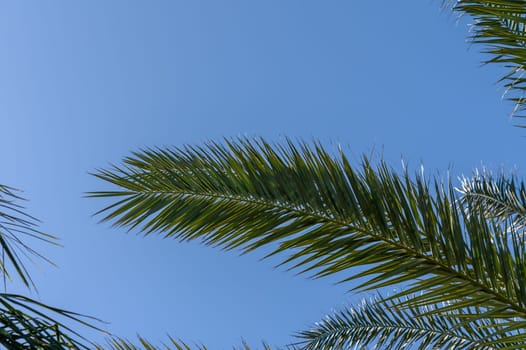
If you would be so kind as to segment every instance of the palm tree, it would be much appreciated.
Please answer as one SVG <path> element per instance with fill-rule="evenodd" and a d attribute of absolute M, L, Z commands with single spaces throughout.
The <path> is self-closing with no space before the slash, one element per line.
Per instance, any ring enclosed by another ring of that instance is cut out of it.
<path fill-rule="evenodd" d="M 526 349 L 526 185 L 519 179 L 483 172 L 464 179 L 457 189 L 449 179 L 426 177 L 423 172 L 412 174 L 407 170 L 400 174 L 381 161 L 374 163 L 364 156 L 360 164 L 353 164 L 341 150 L 334 155 L 319 144 L 295 143 L 271 144 L 263 140 L 236 139 L 207 145 L 178 148 L 145 149 L 125 158 L 122 165 L 98 171 L 95 176 L 116 186 L 116 191 L 91 192 L 91 197 L 108 197 L 116 200 L 98 213 L 115 225 L 185 241 L 199 240 L 208 245 L 248 252 L 267 245 L 275 249 L 270 255 L 282 256 L 282 264 L 317 277 L 345 273 L 344 283 L 366 276 L 367 280 L 353 289 L 364 291 L 403 285 L 403 289 L 386 298 L 380 296 L 336 312 L 313 326 L 311 330 L 299 332 L 296 347 L 306 349 L 358 348 L 374 344 L 380 348 Z M 526 65 L 526 0 L 451 1 L 445 0 L 443 5 L 473 19 L 471 38 L 474 43 L 482 44 L 489 64 L 503 64 L 510 70 L 502 78 L 509 99 L 515 103 L 514 116 L 520 119 L 526 107 L 524 70 Z M 112 344 L 115 348 L 135 348 L 129 341 L 116 339 Z M 171 344 L 177 348 L 189 348 L 175 341 Z M 145 349 L 154 347 L 142 339 Z"/>

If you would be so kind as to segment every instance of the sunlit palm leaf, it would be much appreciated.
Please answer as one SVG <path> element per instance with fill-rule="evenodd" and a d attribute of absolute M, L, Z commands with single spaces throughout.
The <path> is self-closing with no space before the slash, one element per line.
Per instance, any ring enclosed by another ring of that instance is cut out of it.
<path fill-rule="evenodd" d="M 472 178 L 463 178 L 459 190 L 462 195 L 461 200 L 465 205 L 469 204 L 475 207 L 483 213 L 487 218 L 491 218 L 496 220 L 503 224 L 513 226 L 516 231 L 522 232 L 526 227 L 526 188 L 524 182 L 520 181 L 513 177 L 508 178 L 503 175 L 495 176 L 486 171 L 480 172 L 476 171 Z"/>
<path fill-rule="evenodd" d="M 23 211 L 23 208 L 17 203 L 23 199 L 16 194 L 16 190 L 6 186 L 0 185 L 0 272 L 6 277 L 10 279 L 12 275 L 10 268 L 14 269 L 15 273 L 27 287 L 35 287 L 23 261 L 24 257 L 29 258 L 35 256 L 49 262 L 50 261 L 26 244 L 28 238 L 38 239 L 56 245 L 56 238 L 50 235 L 37 230 L 36 228 L 37 220 Z"/>
<path fill-rule="evenodd" d="M 302 350 L 355 349 L 422 349 L 474 349 L 487 350 L 508 348 L 513 349 L 522 344 L 517 344 L 512 340 L 506 344 L 500 337 L 494 336 L 499 332 L 500 325 L 490 320 L 479 320 L 475 322 L 466 323 L 462 313 L 455 313 L 445 316 L 435 313 L 435 308 L 431 306 L 411 308 L 400 310 L 397 306 L 400 301 L 389 301 L 378 298 L 354 307 L 345 308 L 334 313 L 315 325 L 311 330 L 300 332 L 297 336 L 304 340 L 297 344 Z M 522 333 L 514 332 L 506 338 Z"/>
<path fill-rule="evenodd" d="M 445 3 L 449 4 L 458 12 L 469 15 L 473 20 L 471 27 L 471 39 L 475 43 L 484 45 L 483 52 L 490 56 L 484 63 L 497 63 L 508 69 L 501 79 L 508 93 L 509 99 L 515 103 L 515 116 L 523 118 L 526 107 L 526 99 L 524 95 L 526 88 L 526 77 L 524 76 L 526 63 L 526 1 L 522 0 L 445 0 Z"/>
<path fill-rule="evenodd" d="M 410 287 L 396 296 L 419 294 L 406 301 L 406 307 L 447 304 L 437 312 L 451 312 L 472 307 L 480 308 L 481 312 L 472 318 L 499 318 L 509 327 L 526 327 L 526 253 L 522 235 L 504 235 L 509 229 L 488 219 L 475 207 L 467 205 L 460 209 L 453 185 L 438 180 L 428 180 L 422 175 L 397 174 L 382 162 L 374 166 L 365 157 L 360 167 L 353 166 L 342 152 L 335 158 L 319 145 L 293 144 L 271 145 L 263 141 L 241 139 L 224 145 L 213 143 L 200 147 L 145 150 L 125 159 L 123 166 L 99 171 L 96 176 L 121 188 L 114 191 L 93 192 L 90 196 L 116 198 L 115 202 L 101 211 L 105 213 L 104 220 L 113 220 L 115 225 L 138 229 L 146 234 L 154 232 L 184 240 L 201 239 L 204 243 L 229 249 L 241 246 L 246 252 L 276 241 L 279 245 L 273 254 L 288 252 L 289 256 L 283 260 L 303 272 L 312 271 L 317 278 L 346 271 L 348 281 L 362 277 L 368 277 L 358 288 L 363 290 L 410 282 Z M 361 273 L 348 272 L 353 267 L 362 267 Z"/>

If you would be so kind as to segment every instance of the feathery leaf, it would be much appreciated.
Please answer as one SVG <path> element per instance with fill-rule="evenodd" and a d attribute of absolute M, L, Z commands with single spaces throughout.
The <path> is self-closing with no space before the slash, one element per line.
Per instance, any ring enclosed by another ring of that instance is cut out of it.
<path fill-rule="evenodd" d="M 37 239 L 52 244 L 57 245 L 55 237 L 37 230 L 36 228 L 38 220 L 23 211 L 23 207 L 17 203 L 24 199 L 17 195 L 15 189 L 0 184 L 0 272 L 4 277 L 4 289 L 5 287 L 5 278 L 9 279 L 13 278 L 9 268 L 14 269 L 16 274 L 27 287 L 35 287 L 30 275 L 25 266 L 23 261 L 23 257 L 29 258 L 35 256 L 48 262 L 51 263 L 48 259 L 30 247 L 26 242 L 27 238 Z"/>
<path fill-rule="evenodd" d="M 472 349 L 488 350 L 509 348 L 514 349 L 524 345 L 513 341 L 506 343 L 500 337 L 495 335 L 501 333 L 499 329 L 503 326 L 490 320 L 486 319 L 465 323 L 463 311 L 445 315 L 435 313 L 436 308 L 432 306 L 399 309 L 400 300 L 387 300 L 380 298 L 376 298 L 370 301 L 364 301 L 356 307 L 348 307 L 337 311 L 320 322 L 316 323 L 311 330 L 298 333 L 297 337 L 303 340 L 297 344 L 303 350 L 323 350 L 327 349 L 366 348 L 372 346 L 376 349 Z M 520 333 L 512 332 L 507 338 Z"/>
<path fill-rule="evenodd" d="M 63 321 L 72 321 L 77 325 L 85 326 L 102 331 L 88 322 L 96 319 L 61 309 L 49 306 L 24 296 L 4 293 L 0 293 L 0 344 L 8 349 L 90 349 L 92 344 L 77 331 Z"/>
<path fill-rule="evenodd" d="M 526 88 L 526 78 L 525 74 L 526 60 L 526 0 L 445 0 L 444 3 L 460 14 L 466 14 L 472 18 L 473 22 L 470 26 L 470 38 L 473 43 L 483 45 L 483 52 L 490 57 L 483 63 L 488 64 L 498 64 L 504 67 L 507 71 L 499 81 L 504 83 L 508 99 L 515 104 L 514 115 L 519 118 L 526 117 L 523 113 L 526 109 L 526 99 L 524 95 Z"/>
<path fill-rule="evenodd" d="M 138 335 L 138 343 L 135 343 L 127 339 L 119 338 L 115 337 L 108 340 L 108 346 L 97 345 L 96 350 L 103 350 L 105 349 L 110 350 L 194 350 L 205 350 L 210 349 L 204 345 L 196 345 L 192 346 L 185 342 L 170 337 L 168 343 L 163 343 L 160 345 L 155 345 L 144 338 Z M 233 347 L 233 350 L 248 350 L 253 349 L 245 342 L 243 342 L 241 347 Z M 262 343 L 262 350 L 271 350 L 271 347 L 267 343 Z"/>
<path fill-rule="evenodd" d="M 465 206 L 468 204 L 476 208 L 482 212 L 485 217 L 497 220 L 499 223 L 513 226 L 516 231 L 522 232 L 526 227 L 526 188 L 524 182 L 512 177 L 507 178 L 502 174 L 498 176 L 493 175 L 488 171 L 484 170 L 475 172 L 471 178 L 464 177 L 458 190 L 462 195 L 461 200 Z"/>
<path fill-rule="evenodd" d="M 461 205 L 454 188 L 449 181 L 427 178 L 421 173 L 412 176 L 406 171 L 399 175 L 381 161 L 375 166 L 364 156 L 361 166 L 353 166 L 343 152 L 334 157 L 319 144 L 294 143 L 289 141 L 281 145 L 272 145 L 262 140 L 251 141 L 245 138 L 195 147 L 142 150 L 125 159 L 123 165 L 97 172 L 95 176 L 118 187 L 115 191 L 91 192 L 90 197 L 116 198 L 114 202 L 99 212 L 116 225 L 138 230 L 147 235 L 155 233 L 184 240 L 198 239 L 207 244 L 227 249 L 240 248 L 247 252 L 272 243 L 279 244 L 271 255 L 289 253 L 283 263 L 318 277 L 346 272 L 346 281 L 367 277 L 358 289 L 367 290 L 409 282 L 409 288 L 397 294 L 397 298 L 417 294 L 404 302 L 406 307 L 441 306 L 432 312 L 441 313 L 477 308 L 482 312 L 470 316 L 474 322 L 483 318 L 493 318 L 508 322 L 501 335 L 505 335 L 514 327 L 526 327 L 526 253 L 523 236 L 504 234 L 513 229 L 487 219 L 479 208 L 468 203 Z M 362 268 L 360 274 L 348 269 Z"/>

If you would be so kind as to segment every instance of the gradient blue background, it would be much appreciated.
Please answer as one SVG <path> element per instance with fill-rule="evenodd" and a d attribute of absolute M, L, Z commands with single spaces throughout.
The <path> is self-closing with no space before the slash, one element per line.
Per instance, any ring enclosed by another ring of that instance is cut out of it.
<path fill-rule="evenodd" d="M 105 185 L 87 173 L 120 160 L 139 147 L 192 144 L 240 135 L 261 136 L 276 142 L 286 137 L 321 140 L 329 148 L 342 144 L 356 160 L 362 153 L 380 152 L 396 168 L 403 157 L 415 169 L 423 161 L 429 174 L 450 172 L 454 178 L 484 164 L 493 169 L 511 169 L 524 176 L 524 131 L 512 126 L 511 105 L 500 98 L 504 90 L 494 83 L 502 72 L 496 67 L 480 67 L 478 47 L 468 48 L 466 23 L 456 24 L 456 17 L 439 9 L 440 1 L 402 1 L 224 0 L 86 1 L 0 1 L 0 148 L 2 163 L 1 183 L 23 189 L 29 212 L 43 220 L 42 229 L 60 236 L 64 249 L 43 247 L 43 251 L 59 265 L 58 269 L 37 262 L 32 266 L 41 301 L 109 320 L 108 330 L 120 336 L 133 338 L 137 332 L 153 341 L 166 340 L 166 334 L 192 342 L 200 342 L 221 350 L 240 343 L 242 338 L 256 345 L 262 339 L 276 346 L 292 342 L 291 334 L 307 327 L 332 310 L 362 297 L 348 291 L 353 285 L 334 285 L 338 278 L 315 280 L 273 267 L 279 260 L 259 261 L 264 253 L 241 256 L 236 252 L 222 252 L 196 243 L 188 244 L 153 236 L 145 238 L 99 223 L 91 215 L 103 205 L 101 201 L 83 198 L 84 192 L 103 189 Z M 17 283 L 7 291 L 24 291 Z M 103 337 L 87 332 L 99 341 Z"/>

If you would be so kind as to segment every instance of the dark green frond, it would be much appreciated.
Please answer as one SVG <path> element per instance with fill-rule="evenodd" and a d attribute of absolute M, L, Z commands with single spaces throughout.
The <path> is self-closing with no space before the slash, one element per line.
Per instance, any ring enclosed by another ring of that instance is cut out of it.
<path fill-rule="evenodd" d="M 515 115 L 523 119 L 526 108 L 526 99 L 524 95 L 526 88 L 526 77 L 524 76 L 526 63 L 526 1 L 522 0 L 460 0 L 456 1 L 444 0 L 458 12 L 469 15 L 473 20 L 470 29 L 471 38 L 472 42 L 483 45 L 483 52 L 490 56 L 484 63 L 499 64 L 508 70 L 500 80 L 504 83 L 509 100 L 515 102 Z"/>
<path fill-rule="evenodd" d="M 6 186 L 0 185 L 0 274 L 9 279 L 12 277 L 11 269 L 15 270 L 14 274 L 18 276 L 27 287 L 35 287 L 23 262 L 24 257 L 28 258 L 35 256 L 49 262 L 49 260 L 26 244 L 28 238 L 41 240 L 56 245 L 56 238 L 48 234 L 41 232 L 36 229 L 38 220 L 24 212 L 23 208 L 17 203 L 23 199 L 16 194 L 16 190 Z"/>
<path fill-rule="evenodd" d="M 239 139 L 225 144 L 211 143 L 203 147 L 145 150 L 125 159 L 123 165 L 100 171 L 95 176 L 118 187 L 113 191 L 92 192 L 90 196 L 116 200 L 99 213 L 116 225 L 185 240 L 199 239 L 204 243 L 229 249 L 240 247 L 246 252 L 271 243 L 279 244 L 273 254 L 287 253 L 284 263 L 318 277 L 345 272 L 347 281 L 366 276 L 366 282 L 356 288 L 364 290 L 410 282 L 410 287 L 396 296 L 419 294 L 407 300 L 408 306 L 441 305 L 440 313 L 473 307 L 481 308 L 483 316 L 472 316 L 506 320 L 517 319 L 509 327 L 526 326 L 526 251 L 522 236 L 513 234 L 511 239 L 504 234 L 511 229 L 487 220 L 477 207 L 466 205 L 461 208 L 453 185 L 440 179 L 430 180 L 420 173 L 413 176 L 406 172 L 398 174 L 381 161 L 375 166 L 365 157 L 360 166 L 354 166 L 342 152 L 336 158 L 318 145 L 296 144 L 272 145 L 260 140 Z M 360 266 L 362 273 L 348 270 Z"/>
<path fill-rule="evenodd" d="M 355 349 L 367 348 L 382 349 L 473 349 L 487 350 L 508 348 L 513 349 L 521 345 L 511 341 L 507 344 L 494 334 L 501 334 L 501 325 L 490 320 L 481 320 L 466 323 L 461 312 L 444 315 L 435 313 L 436 308 L 432 306 L 399 309 L 400 300 L 385 300 L 378 298 L 370 301 L 364 301 L 359 306 L 345 308 L 328 316 L 320 322 L 316 323 L 311 330 L 299 332 L 296 336 L 303 340 L 297 344 L 302 350 Z M 505 336 L 509 339 L 519 332 Z"/>
<path fill-rule="evenodd" d="M 21 295 L 0 293 L 0 345 L 7 349 L 87 349 L 92 348 L 92 344 L 70 326 L 72 322 L 77 325 L 83 327 L 98 329 L 86 321 L 90 320 L 86 316 L 49 306 Z"/>

